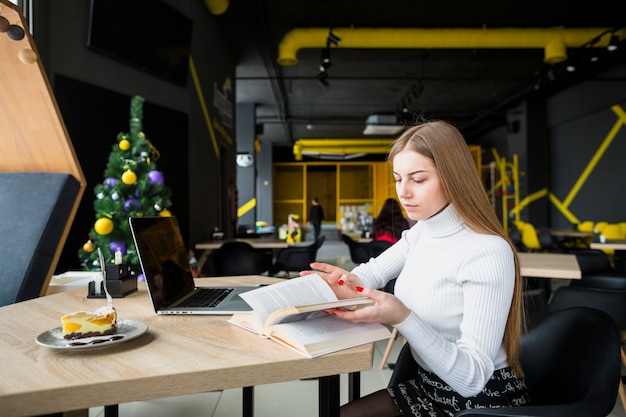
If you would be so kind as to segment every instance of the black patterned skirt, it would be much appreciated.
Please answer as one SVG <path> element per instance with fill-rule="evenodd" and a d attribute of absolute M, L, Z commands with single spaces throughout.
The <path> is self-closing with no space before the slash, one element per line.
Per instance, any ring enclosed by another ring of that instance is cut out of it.
<path fill-rule="evenodd" d="M 401 383 L 396 386 L 387 388 L 390 394 L 401 411 L 403 416 L 434 417 L 451 417 L 461 410 L 472 408 L 494 408 L 506 406 L 517 406 L 529 403 L 529 398 L 524 380 L 517 377 L 510 367 L 496 370 L 481 392 L 474 397 L 463 397 L 455 391 L 435 374 L 425 370 L 420 367 L 416 378 Z"/>

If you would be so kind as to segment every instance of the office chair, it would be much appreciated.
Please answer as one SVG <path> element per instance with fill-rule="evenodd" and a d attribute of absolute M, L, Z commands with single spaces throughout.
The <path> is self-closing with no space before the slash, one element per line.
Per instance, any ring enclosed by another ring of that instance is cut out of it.
<path fill-rule="evenodd" d="M 346 234 L 342 234 L 342 238 L 343 242 L 347 244 L 349 249 L 350 256 L 353 263 L 357 264 L 357 265 L 368 261 L 370 257 L 370 248 L 368 243 L 361 243 L 354 240 Z"/>
<path fill-rule="evenodd" d="M 542 251 L 547 252 L 556 252 L 560 251 L 560 248 L 551 235 L 549 229 L 545 227 L 537 227 L 536 232 Z"/>
<path fill-rule="evenodd" d="M 620 346 L 618 330 L 613 320 L 604 312 L 584 307 L 575 307 L 553 313 L 522 337 L 520 360 L 525 373 L 526 382 L 532 402 L 528 405 L 486 409 L 469 409 L 458 412 L 456 417 L 502 416 L 541 416 L 564 417 L 578 416 L 593 417 L 605 417 L 614 409 L 620 378 Z M 402 349 L 388 386 L 396 385 L 400 382 L 414 378 L 417 373 L 417 367 L 407 343 Z"/>
<path fill-rule="evenodd" d="M 376 257 L 393 245 L 391 242 L 379 240 L 374 240 L 366 244 L 369 246 L 370 254 L 371 257 Z"/>
<path fill-rule="evenodd" d="M 617 223 L 609 223 L 603 227 L 601 234 L 608 240 L 622 240 L 626 238 L 622 232 L 622 227 Z M 615 253 L 615 249 L 600 249 L 609 256 L 613 256 Z"/>
<path fill-rule="evenodd" d="M 541 251 L 542 249 L 541 243 L 538 236 L 537 231 L 534 226 L 530 223 L 519 221 L 514 223 L 517 228 L 520 232 L 521 236 L 521 241 L 525 248 L 527 252 L 532 252 Z"/>
<path fill-rule="evenodd" d="M 316 260 L 318 250 L 325 240 L 325 236 L 323 234 L 314 242 L 308 245 L 295 245 L 280 249 L 276 257 L 276 260 L 270 268 L 269 273 L 270 276 L 276 276 L 279 272 L 284 271 L 287 277 L 291 271 L 297 272 L 310 269 L 310 264 Z"/>
<path fill-rule="evenodd" d="M 46 293 L 48 281 L 58 260 L 57 250 L 62 247 L 66 225 L 71 221 L 70 214 L 80 191 L 80 184 L 71 174 L 44 172 L 5 172 L 0 174 L 0 234 L 3 240 L 0 261 L 0 306 L 7 305 L 38 297 Z"/>
<path fill-rule="evenodd" d="M 230 241 L 225 243 L 212 253 L 212 259 L 216 275 L 221 276 L 250 275 L 257 275 L 269 270 L 271 263 L 271 258 L 253 248 L 250 244 L 240 241 Z"/>
<path fill-rule="evenodd" d="M 609 274 L 596 274 L 584 276 L 579 280 L 571 280 L 569 286 L 574 287 L 590 288 L 614 290 L 626 290 L 626 276 L 622 276 Z"/>
<path fill-rule="evenodd" d="M 608 274 L 612 274 L 614 271 L 611 265 L 608 257 L 603 251 L 594 249 L 580 249 L 568 252 L 575 255 L 577 260 L 583 277 L 587 275 Z"/>
<path fill-rule="evenodd" d="M 509 229 L 508 233 L 509 237 L 515 246 L 516 250 L 519 252 L 527 252 L 528 250 L 527 249 L 522 242 L 521 232 L 520 231 L 518 227 L 513 223 L 509 224 Z"/>
<path fill-rule="evenodd" d="M 626 329 L 626 289 L 610 289 L 595 287 L 590 287 L 574 286 L 570 285 L 557 288 L 550 301 L 547 312 L 551 315 L 563 310 L 579 306 L 591 308 L 604 312 L 610 316 L 616 324 L 619 331 L 623 333 Z M 626 390 L 620 378 L 619 385 L 619 393 L 621 401 L 626 412 Z M 626 365 L 626 355 L 620 346 L 623 364 Z M 589 336 L 584 337 L 586 340 Z"/>

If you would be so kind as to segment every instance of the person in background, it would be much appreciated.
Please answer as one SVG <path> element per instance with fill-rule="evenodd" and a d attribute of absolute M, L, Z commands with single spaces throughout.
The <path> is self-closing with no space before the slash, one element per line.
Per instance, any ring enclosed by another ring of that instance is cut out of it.
<path fill-rule="evenodd" d="M 320 204 L 317 196 L 312 199 L 311 205 L 309 209 L 309 220 L 312 224 L 314 229 L 315 242 L 320 237 L 321 233 L 321 224 L 324 219 L 324 213 L 323 208 Z"/>
<path fill-rule="evenodd" d="M 287 236 L 286 243 L 296 243 L 301 241 L 301 234 L 300 225 L 297 221 L 299 218 L 299 216 L 295 214 L 288 214 L 287 231 Z"/>
<path fill-rule="evenodd" d="M 384 203 L 382 208 L 379 214 L 374 221 L 374 240 L 386 241 L 392 243 L 397 242 L 400 238 L 402 231 L 409 228 L 409 221 L 405 218 L 400 205 L 396 199 L 392 198 L 388 198 Z"/>
<path fill-rule="evenodd" d="M 400 240 L 380 255 L 356 267 L 350 272 L 329 264 L 315 262 L 310 265 L 329 285 L 340 299 L 365 295 L 376 302 L 372 305 L 356 310 L 328 309 L 327 313 L 350 322 L 375 322 L 393 325 L 407 341 L 419 369 L 411 379 L 375 392 L 342 406 L 341 417 L 453 416 L 461 409 L 524 405 L 530 402 L 518 355 L 522 331 L 522 283 L 516 249 L 506 235 L 489 201 L 464 138 L 454 126 L 442 121 L 431 121 L 410 128 L 395 141 L 388 157 L 392 166 L 398 199 L 411 219 L 419 221 L 412 227 L 404 231 Z M 397 276 L 394 293 L 377 290 Z M 301 271 L 306 276 L 314 271 Z"/>

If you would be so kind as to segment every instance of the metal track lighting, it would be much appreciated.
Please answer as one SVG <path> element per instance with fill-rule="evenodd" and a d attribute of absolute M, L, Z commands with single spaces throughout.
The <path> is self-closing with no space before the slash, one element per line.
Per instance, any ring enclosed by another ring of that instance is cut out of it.
<path fill-rule="evenodd" d="M 328 48 L 322 50 L 322 53 L 320 65 L 320 71 L 324 72 L 329 68 L 331 67 L 332 63 L 330 59 L 330 52 Z"/>
<path fill-rule="evenodd" d="M 318 82 L 322 88 L 327 89 L 331 86 L 330 85 L 328 81 L 328 73 L 324 71 L 321 71 L 316 77 Z"/>
<path fill-rule="evenodd" d="M 332 32 L 332 28 L 329 28 L 329 30 L 327 40 L 327 45 L 329 45 L 331 43 L 338 47 L 339 43 L 340 45 L 341 39 Z"/>
<path fill-rule="evenodd" d="M 606 49 L 611 52 L 616 51 L 618 48 L 619 41 L 619 37 L 616 35 L 611 35 L 611 37 Z"/>

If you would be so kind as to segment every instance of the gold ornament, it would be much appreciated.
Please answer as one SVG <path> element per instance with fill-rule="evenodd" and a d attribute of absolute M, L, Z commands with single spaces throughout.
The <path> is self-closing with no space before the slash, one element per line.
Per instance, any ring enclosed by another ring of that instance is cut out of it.
<path fill-rule="evenodd" d="M 120 141 L 118 146 L 122 151 L 126 151 L 130 149 L 130 143 L 128 140 L 124 139 Z"/>
<path fill-rule="evenodd" d="M 96 221 L 94 225 L 94 229 L 98 234 L 102 235 L 106 235 L 110 234 L 113 230 L 114 229 L 114 225 L 112 221 L 110 219 L 106 218 L 101 218 Z"/>
<path fill-rule="evenodd" d="M 165 209 L 159 212 L 159 216 L 164 217 L 169 217 L 171 216 L 171 212 L 167 209 Z"/>
<path fill-rule="evenodd" d="M 126 170 L 122 175 L 122 180 L 125 184 L 130 185 L 134 184 L 136 182 L 137 178 L 136 174 L 132 171 L 130 170 Z"/>
<path fill-rule="evenodd" d="M 84 251 L 89 253 L 93 251 L 95 248 L 95 247 L 94 243 L 90 240 L 83 245 L 83 249 Z"/>

